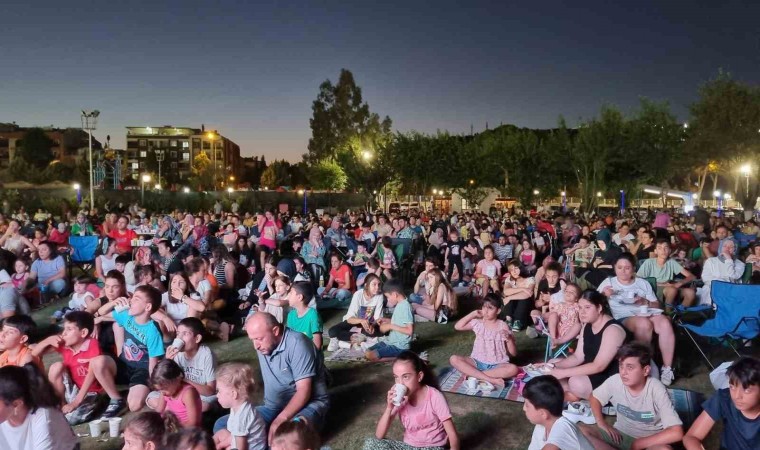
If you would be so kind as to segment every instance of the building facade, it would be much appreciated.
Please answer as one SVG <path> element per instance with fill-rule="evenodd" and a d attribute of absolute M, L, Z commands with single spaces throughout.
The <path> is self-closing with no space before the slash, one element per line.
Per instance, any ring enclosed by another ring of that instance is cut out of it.
<path fill-rule="evenodd" d="M 87 133 L 79 129 L 71 128 L 65 129 L 57 128 L 52 127 L 40 127 L 53 143 L 51 149 L 54 159 L 68 163 L 74 163 L 82 159 L 86 160 L 88 144 Z M 30 128 L 20 126 L 14 123 L 0 123 L 0 168 L 7 168 L 15 156 L 17 151 L 23 144 L 23 139 Z M 93 137 L 93 149 L 102 149 L 102 144 Z"/>
<path fill-rule="evenodd" d="M 141 174 L 150 173 L 160 174 L 163 183 L 168 185 L 182 183 L 192 176 L 192 164 L 195 157 L 203 151 L 216 166 L 217 178 L 222 186 L 228 185 L 231 176 L 234 181 L 239 175 L 241 169 L 240 148 L 236 143 L 215 131 L 193 128 L 166 125 L 158 127 L 147 126 L 127 127 L 127 138 L 125 155 L 118 155 L 123 158 L 125 179 L 139 181 Z"/>

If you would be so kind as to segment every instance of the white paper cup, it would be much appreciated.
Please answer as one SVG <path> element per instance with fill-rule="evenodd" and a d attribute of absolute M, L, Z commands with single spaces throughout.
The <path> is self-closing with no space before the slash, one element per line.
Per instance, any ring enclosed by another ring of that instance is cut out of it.
<path fill-rule="evenodd" d="M 177 348 L 181 352 L 184 347 L 184 342 L 183 340 L 179 338 L 175 338 L 172 343 L 171 346 Z"/>
<path fill-rule="evenodd" d="M 102 427 L 101 424 L 102 423 L 101 419 L 97 419 L 90 422 L 89 423 L 89 428 L 91 437 L 96 438 L 100 436 Z"/>
<path fill-rule="evenodd" d="M 469 377 L 465 382 L 466 387 L 471 390 L 473 390 L 477 388 L 478 382 L 477 378 L 473 377 Z"/>
<path fill-rule="evenodd" d="M 642 314 L 647 314 L 648 312 L 648 306 L 644 305 L 640 305 L 642 306 L 639 306 L 639 313 Z"/>
<path fill-rule="evenodd" d="M 109 434 L 111 438 L 115 438 L 119 436 L 120 430 L 120 426 L 122 419 L 123 418 L 117 417 L 109 419 Z"/>
<path fill-rule="evenodd" d="M 128 307 L 130 306 L 118 305 L 114 307 L 114 310 L 117 312 L 121 312 L 126 310 L 130 308 Z"/>
<path fill-rule="evenodd" d="M 394 385 L 395 395 L 393 402 L 394 405 L 399 406 L 403 400 L 403 398 L 406 394 L 407 393 L 407 389 L 405 385 L 398 383 Z"/>

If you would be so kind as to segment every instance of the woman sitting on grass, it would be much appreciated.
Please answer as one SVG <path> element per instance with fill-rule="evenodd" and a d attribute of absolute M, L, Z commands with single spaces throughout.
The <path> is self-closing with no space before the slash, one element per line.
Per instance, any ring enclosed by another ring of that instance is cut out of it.
<path fill-rule="evenodd" d="M 446 323 L 451 316 L 456 312 L 456 294 L 446 279 L 444 273 L 439 269 L 435 268 L 428 271 L 425 289 L 430 303 L 424 301 L 420 304 L 413 303 L 412 306 L 415 314 L 430 321 L 435 320 L 440 323 Z"/>
<path fill-rule="evenodd" d="M 397 358 L 393 366 L 393 372 L 396 385 L 389 390 L 386 397 L 386 408 L 376 427 L 375 437 L 369 438 L 364 443 L 363 450 L 408 450 L 424 448 L 426 450 L 460 449 L 459 439 L 446 399 L 437 388 L 437 382 L 428 365 L 416 354 L 410 351 L 403 351 Z M 402 442 L 385 439 L 395 414 L 398 414 L 404 429 L 404 438 Z M 397 398 L 397 385 L 403 385 L 399 389 L 406 391 L 397 406 L 393 401 Z"/>
<path fill-rule="evenodd" d="M 498 387 L 503 387 L 506 379 L 513 377 L 520 371 L 517 366 L 509 362 L 511 357 L 516 356 L 517 350 L 514 337 L 507 323 L 497 318 L 501 303 L 497 294 L 488 294 L 483 300 L 481 308 L 472 312 L 458 321 L 455 326 L 455 330 L 462 331 L 472 330 L 476 337 L 470 357 L 456 355 L 450 356 L 450 364 L 464 375 L 487 381 Z"/>

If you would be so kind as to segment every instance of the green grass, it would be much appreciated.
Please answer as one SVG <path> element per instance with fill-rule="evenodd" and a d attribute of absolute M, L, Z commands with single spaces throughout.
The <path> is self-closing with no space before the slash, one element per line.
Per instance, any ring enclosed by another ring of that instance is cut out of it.
<path fill-rule="evenodd" d="M 328 421 L 323 431 L 324 444 L 334 449 L 360 449 L 364 438 L 373 434 L 378 419 L 383 411 L 385 394 L 393 383 L 390 363 L 369 364 L 349 363 L 327 363 L 334 379 L 330 389 L 332 405 Z M 522 404 L 501 400 L 483 399 L 446 393 L 446 395 L 464 449 L 522 449 L 528 446 L 532 428 L 522 412 Z M 417 341 L 413 344 L 416 351 L 428 351 L 430 361 L 436 371 L 447 365 L 451 354 L 469 354 L 472 347 L 473 333 L 455 332 L 452 322 L 446 325 L 423 323 L 416 326 Z M 706 366 L 700 363 L 701 357 L 687 341 L 678 341 L 677 360 L 684 363 L 684 371 L 691 372 L 689 377 L 678 371 L 674 387 L 695 390 L 711 396 L 712 391 Z M 258 377 L 258 363 L 256 353 L 248 339 L 242 336 L 226 344 L 219 341 L 209 342 L 220 362 L 239 361 L 252 364 Z M 519 333 L 516 340 L 520 354 L 517 362 L 523 364 L 543 359 L 544 339 L 527 339 L 524 333 Z M 110 439 L 104 443 L 85 436 L 81 440 L 83 449 L 119 449 L 123 443 L 121 439 Z M 49 317 L 62 302 L 33 313 L 38 324 L 49 324 Z M 344 311 L 328 311 L 323 314 L 325 330 L 340 320 Z M 389 433 L 389 438 L 402 438 L 402 429 L 396 420 Z M 718 432 L 714 430 L 705 448 L 717 448 Z M 77 433 L 89 433 L 86 424 L 74 428 Z M 57 359 L 57 354 L 44 358 L 47 366 Z M 260 388 L 253 402 L 261 402 L 262 392 Z"/>

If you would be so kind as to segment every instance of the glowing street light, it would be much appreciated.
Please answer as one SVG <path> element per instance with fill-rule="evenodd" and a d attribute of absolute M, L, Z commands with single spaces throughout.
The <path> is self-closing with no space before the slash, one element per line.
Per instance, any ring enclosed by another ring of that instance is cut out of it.
<path fill-rule="evenodd" d="M 539 195 L 540 191 L 538 189 L 534 189 L 533 192 L 534 195 Z"/>
<path fill-rule="evenodd" d="M 188 187 L 184 187 L 183 190 L 183 192 L 187 194 L 188 193 L 190 193 L 190 188 Z"/>
<path fill-rule="evenodd" d="M 745 164 L 741 166 L 740 170 L 744 176 L 745 177 L 746 185 L 746 196 L 749 197 L 749 181 L 751 170 L 751 165 L 749 164 Z"/>
<path fill-rule="evenodd" d="M 144 203 L 144 198 L 145 184 L 150 182 L 151 178 L 149 174 L 143 174 L 141 178 L 142 183 L 141 184 L 141 203 L 145 204 Z"/>
<path fill-rule="evenodd" d="M 161 184 L 157 184 L 154 186 L 155 190 L 161 190 L 162 188 Z"/>
<path fill-rule="evenodd" d="M 81 186 L 79 183 L 75 183 L 73 184 L 73 188 L 76 192 L 77 198 L 77 202 L 80 206 L 82 202 L 81 190 Z"/>
<path fill-rule="evenodd" d="M 601 192 L 597 192 L 596 195 L 599 199 L 600 198 L 602 197 L 602 193 Z"/>
<path fill-rule="evenodd" d="M 77 190 L 77 191 L 81 189 L 81 185 L 78 183 L 74 183 L 73 185 L 73 189 Z"/>
<path fill-rule="evenodd" d="M 227 190 L 227 192 L 231 194 L 232 192 L 233 194 L 234 190 L 232 187 L 228 187 Z"/>
<path fill-rule="evenodd" d="M 372 158 L 372 153 L 368 150 L 364 150 L 362 153 L 362 157 L 364 160 L 365 161 L 370 161 Z"/>

